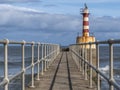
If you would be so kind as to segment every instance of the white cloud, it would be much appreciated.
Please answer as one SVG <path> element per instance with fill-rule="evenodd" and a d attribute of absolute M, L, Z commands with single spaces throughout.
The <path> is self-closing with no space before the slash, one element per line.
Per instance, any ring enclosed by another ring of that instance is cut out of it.
<path fill-rule="evenodd" d="M 25 12 L 23 11 L 28 12 L 44 12 L 42 11 L 38 10 L 40 11 L 34 9 L 23 7 L 13 6 L 9 4 L 0 4 L 0 11 L 6 11 L 4 12 L 8 11 L 12 11 L 10 10 L 14 11 L 18 11 L 21 12 L 19 11 Z"/>
<path fill-rule="evenodd" d="M 0 3 L 10 3 L 23 2 L 36 2 L 41 0 L 0 0 Z"/>
<path fill-rule="evenodd" d="M 56 14 L 50 14 L 39 11 L 33 10 L 35 9 L 23 8 L 22 6 L 22 8 L 9 5 L 0 5 L 0 38 L 6 38 L 14 40 L 23 40 L 23 39 L 31 41 L 35 40 L 36 41 L 52 42 L 57 43 L 61 43 L 59 42 L 66 44 L 75 43 L 75 39 L 77 34 L 77 32 L 82 32 L 82 20 L 80 17 L 76 16 L 71 16 Z M 119 32 L 120 28 L 120 18 L 108 17 L 109 16 L 99 17 L 94 17 L 90 16 L 90 31 L 95 33 L 95 35 L 97 38 L 98 39 L 104 39 L 103 34 L 105 34 L 105 38 L 120 38 L 119 34 L 116 33 Z"/>
<path fill-rule="evenodd" d="M 11 39 L 15 39 L 22 38 L 22 39 L 27 38 L 27 40 L 29 36 L 31 39 L 33 35 L 34 37 L 34 39 L 39 36 L 39 39 L 42 40 L 53 39 L 53 36 L 56 36 L 56 38 L 62 36 L 67 32 L 70 33 L 74 31 L 76 32 L 77 30 L 80 26 L 80 22 L 78 18 L 73 17 L 64 15 L 54 14 L 50 14 L 39 11 L 37 11 L 33 9 L 16 7 L 16 6 L 7 5 L 3 4 L 5 5 L 0 5 L 0 29 L 1 33 L 0 37 L 2 38 L 7 37 Z M 26 33 L 26 37 L 25 35 Z M 17 38 L 16 36 L 17 34 Z M 43 36 L 44 34 L 44 38 Z M 48 36 L 46 36 L 47 34 Z M 45 37 L 49 37 L 47 38 Z M 61 39 L 62 41 L 62 38 Z"/>

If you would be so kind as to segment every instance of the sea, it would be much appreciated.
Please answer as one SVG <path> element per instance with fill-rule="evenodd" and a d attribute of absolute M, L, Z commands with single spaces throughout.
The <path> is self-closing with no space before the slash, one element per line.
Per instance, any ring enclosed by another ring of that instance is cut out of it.
<path fill-rule="evenodd" d="M 109 46 L 100 46 L 100 68 L 101 72 L 107 76 L 109 79 Z M 117 84 L 120 85 L 120 46 L 119 45 L 115 45 L 113 48 L 113 65 L 114 79 Z M 109 90 L 109 85 L 107 81 L 101 77 L 101 90 Z M 116 90 L 118 89 L 113 89 Z"/>
<path fill-rule="evenodd" d="M 8 70 L 9 68 L 8 72 L 9 78 L 16 74 L 17 73 L 21 70 L 22 60 L 21 62 L 22 57 L 21 59 L 22 51 L 21 46 L 14 46 L 12 45 L 8 47 Z M 107 46 L 100 46 L 100 69 L 102 72 L 103 73 L 108 77 L 109 77 L 109 47 Z M 118 83 L 120 86 L 120 46 L 116 45 L 115 47 L 114 45 L 114 78 L 117 84 Z M 4 75 L 4 46 L 1 45 L 0 48 L 0 83 L 3 79 Z M 9 86 L 9 90 L 21 90 L 21 76 L 16 77 L 15 79 L 10 82 Z M 31 47 L 29 46 L 25 46 L 25 67 L 27 67 L 27 66 L 31 65 Z M 109 90 L 109 86 L 106 80 L 101 77 L 101 90 Z M 26 76 L 25 84 L 27 87 L 30 81 L 31 81 L 31 77 L 30 72 L 31 74 L 31 69 L 27 70 L 25 74 Z M 34 58 L 35 59 L 34 62 L 38 61 L 37 60 L 37 47 L 35 47 Z M 4 90 L 4 86 L 0 86 L 0 90 Z M 37 73 L 37 66 L 35 66 L 35 73 Z M 41 55 L 40 53 L 40 57 L 41 59 Z M 40 49 L 41 51 L 41 46 Z M 40 67 L 41 69 L 41 64 Z"/>

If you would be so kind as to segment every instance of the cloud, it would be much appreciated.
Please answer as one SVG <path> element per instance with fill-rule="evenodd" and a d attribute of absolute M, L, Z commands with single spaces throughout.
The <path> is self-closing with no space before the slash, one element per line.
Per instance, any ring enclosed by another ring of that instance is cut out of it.
<path fill-rule="evenodd" d="M 0 0 L 0 3 L 13 3 L 20 2 L 18 3 L 30 2 L 39 2 L 41 0 Z"/>
<path fill-rule="evenodd" d="M 77 35 L 77 32 L 82 32 L 82 18 L 79 18 L 83 16 L 73 16 L 58 14 L 52 14 L 46 13 L 43 11 L 38 11 L 33 9 L 13 6 L 4 4 L 5 5 L 0 5 L 0 39 L 7 38 L 11 40 L 23 40 L 23 39 L 27 41 L 38 41 L 54 43 L 60 43 L 65 45 L 68 44 L 75 43 L 75 39 Z M 96 17 L 90 16 L 90 31 L 95 33 L 96 38 L 99 39 L 104 40 L 108 38 L 120 38 L 120 32 L 119 34 L 120 26 L 120 18 L 110 17 L 111 16 Z"/>
<path fill-rule="evenodd" d="M 90 30 L 95 33 L 95 37 L 96 36 L 98 40 L 104 40 L 112 38 L 115 39 L 119 39 L 120 38 L 119 33 L 120 35 L 120 18 L 118 17 L 104 16 L 100 17 L 92 17 L 90 21 L 91 22 L 90 25 Z"/>
<path fill-rule="evenodd" d="M 66 34 L 67 36 L 67 33 L 76 32 L 80 26 L 80 20 L 78 18 L 64 15 L 56 14 L 51 14 L 45 13 L 42 11 L 37 11 L 33 9 L 17 7 L 15 6 L 7 5 L 3 4 L 5 5 L 0 5 L 0 31 L 1 33 L 0 38 L 3 38 L 18 39 L 19 37 L 19 41 L 21 39 L 31 38 L 35 40 L 36 38 L 37 40 L 40 39 L 42 41 L 48 41 L 46 40 L 51 39 L 51 41 L 54 41 L 54 35 L 56 39 L 57 38 Z M 17 34 L 17 38 L 16 36 Z M 62 41 L 62 38 L 61 39 Z"/>
<path fill-rule="evenodd" d="M 56 0 L 58 1 L 54 0 L 50 0 L 53 2 L 60 3 L 58 4 L 63 3 L 67 3 L 65 4 L 72 3 L 83 3 L 81 4 L 86 3 L 107 3 L 116 2 L 120 2 L 119 0 L 67 0 L 61 1 L 63 0 Z"/>
<path fill-rule="evenodd" d="M 97 30 L 97 32 L 119 32 L 120 28 L 120 19 L 118 18 L 113 17 L 109 16 L 102 16 L 104 17 L 99 17 L 92 19 L 94 18 L 91 18 L 92 26 L 93 27 L 95 27 L 93 29 L 94 31 Z"/>
<path fill-rule="evenodd" d="M 120 2 L 119 0 L 85 0 L 80 2 L 85 3 L 105 3 L 116 2 Z M 80 0 L 75 0 L 78 1 Z"/>

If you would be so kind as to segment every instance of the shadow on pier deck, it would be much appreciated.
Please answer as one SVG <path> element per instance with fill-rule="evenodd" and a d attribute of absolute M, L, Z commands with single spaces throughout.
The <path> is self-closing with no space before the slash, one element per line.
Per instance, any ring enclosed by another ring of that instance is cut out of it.
<path fill-rule="evenodd" d="M 93 84 L 93 88 L 89 88 L 89 80 L 84 80 L 84 75 L 83 77 L 82 72 L 79 71 L 70 53 L 71 52 L 63 51 L 62 51 L 54 61 L 47 71 L 43 73 L 45 74 L 44 75 L 40 75 L 40 79 L 39 81 L 35 81 L 35 88 L 31 88 L 27 87 L 26 88 L 25 90 L 96 90 L 95 84 L 94 86 Z"/>

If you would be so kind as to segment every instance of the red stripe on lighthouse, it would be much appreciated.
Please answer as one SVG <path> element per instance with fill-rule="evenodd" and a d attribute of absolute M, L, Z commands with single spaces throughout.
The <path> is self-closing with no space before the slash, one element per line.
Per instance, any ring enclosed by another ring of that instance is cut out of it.
<path fill-rule="evenodd" d="M 87 21 L 83 21 L 83 26 L 89 25 L 89 22 Z"/>
<path fill-rule="evenodd" d="M 84 29 L 83 32 L 89 32 L 89 30 L 88 29 Z"/>
<path fill-rule="evenodd" d="M 89 13 L 83 13 L 84 18 L 85 17 L 88 17 L 89 15 Z"/>
<path fill-rule="evenodd" d="M 89 36 L 89 12 L 87 7 L 86 5 L 84 9 L 83 10 L 83 14 L 82 12 L 83 18 L 83 36 Z"/>

